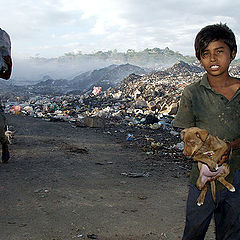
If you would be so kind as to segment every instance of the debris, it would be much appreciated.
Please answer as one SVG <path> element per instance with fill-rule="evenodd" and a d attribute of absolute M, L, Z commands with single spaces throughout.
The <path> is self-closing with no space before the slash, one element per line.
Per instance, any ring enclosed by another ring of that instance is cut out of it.
<path fill-rule="evenodd" d="M 133 141 L 133 134 L 128 134 L 126 138 L 127 141 Z"/>
<path fill-rule="evenodd" d="M 8 224 L 16 224 L 16 222 L 14 221 L 8 221 Z"/>
<path fill-rule="evenodd" d="M 87 234 L 87 238 L 92 239 L 98 239 L 98 236 L 95 234 Z"/>
<path fill-rule="evenodd" d="M 94 86 L 93 89 L 92 94 L 95 95 L 100 94 L 102 90 L 102 87 L 98 87 Z"/>
<path fill-rule="evenodd" d="M 167 239 L 167 237 L 166 233 L 161 233 L 161 236 Z"/>
<path fill-rule="evenodd" d="M 149 197 L 145 196 L 138 196 L 138 199 L 143 200 L 145 200 Z"/>
<path fill-rule="evenodd" d="M 185 150 L 184 149 L 184 142 L 180 142 L 176 144 L 171 147 L 171 148 L 181 151 Z"/>
<path fill-rule="evenodd" d="M 83 238 L 85 236 L 82 234 L 78 234 L 78 235 L 71 237 L 74 238 Z"/>
<path fill-rule="evenodd" d="M 139 173 L 130 172 L 128 173 L 125 172 L 121 173 L 121 175 L 133 178 L 145 177 L 149 177 L 150 175 L 150 173 L 149 172 Z"/>
<path fill-rule="evenodd" d="M 179 104 L 180 97 L 186 85 L 194 81 L 198 81 L 202 77 L 203 73 L 198 66 L 191 66 L 181 61 L 168 69 L 140 75 L 135 74 L 131 74 L 120 81 L 114 87 L 104 88 L 95 81 L 95 86 L 82 94 L 67 94 L 61 95 L 44 93 L 37 95 L 33 93 L 33 87 L 26 87 L 27 91 L 23 91 L 24 94 L 14 97 L 3 99 L 6 113 L 15 114 L 22 114 L 27 116 L 41 118 L 48 121 L 54 122 L 61 121 L 68 122 L 74 127 L 84 127 L 97 128 L 123 142 L 132 142 L 127 146 L 138 146 L 150 157 L 155 157 L 159 159 L 166 159 L 171 158 L 175 159 L 182 158 L 179 131 L 178 129 L 173 128 L 172 124 Z M 78 146 L 61 146 L 67 151 L 77 153 L 88 153 L 87 149 L 76 147 Z M 143 132 L 147 133 L 149 136 L 145 138 Z M 188 168 L 186 160 L 183 167 Z M 49 81 L 53 85 L 56 83 Z M 38 83 L 38 90 L 40 86 Z"/>

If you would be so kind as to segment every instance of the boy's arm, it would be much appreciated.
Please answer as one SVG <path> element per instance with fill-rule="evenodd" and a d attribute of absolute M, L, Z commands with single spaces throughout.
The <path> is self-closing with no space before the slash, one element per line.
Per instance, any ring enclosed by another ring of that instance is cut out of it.
<path fill-rule="evenodd" d="M 2 72 L 4 71 L 0 71 L 0 78 L 2 78 L 6 80 L 8 80 L 10 78 L 12 70 L 12 60 L 10 55 L 6 56 L 3 56 L 3 58 L 8 67 L 6 71 Z"/>
<path fill-rule="evenodd" d="M 240 148 L 240 138 L 237 139 L 231 142 L 227 142 L 228 149 L 225 152 L 221 158 L 221 159 L 218 163 L 218 165 L 220 165 L 227 161 L 231 152 L 232 151 Z"/>
<path fill-rule="evenodd" d="M 239 149 L 240 147 L 240 138 L 239 138 L 235 140 L 229 143 L 229 144 L 233 151 L 234 150 Z"/>
<path fill-rule="evenodd" d="M 175 127 L 182 128 L 182 129 L 191 127 L 195 126 L 195 119 L 192 108 L 192 102 L 188 92 L 185 89 L 181 97 L 179 107 L 175 118 L 173 121 L 173 126 Z"/>

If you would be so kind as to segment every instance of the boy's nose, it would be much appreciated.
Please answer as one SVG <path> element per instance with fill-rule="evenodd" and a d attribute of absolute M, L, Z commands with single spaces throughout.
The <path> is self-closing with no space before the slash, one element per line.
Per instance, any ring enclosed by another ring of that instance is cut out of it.
<path fill-rule="evenodd" d="M 216 59 L 216 54 L 211 54 L 210 57 L 210 59 L 213 63 Z"/>

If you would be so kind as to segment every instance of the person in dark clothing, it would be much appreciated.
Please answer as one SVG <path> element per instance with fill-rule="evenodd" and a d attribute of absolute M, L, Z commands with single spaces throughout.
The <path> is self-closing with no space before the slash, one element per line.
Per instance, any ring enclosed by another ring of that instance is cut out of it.
<path fill-rule="evenodd" d="M 0 73 L 0 78 L 7 80 L 10 78 L 12 70 L 11 46 L 10 38 L 9 36 L 4 30 L 0 29 L 0 35 L 1 33 L 0 40 L 0 56 L 1 60 Z M 5 134 L 6 128 L 6 118 L 3 110 L 1 105 L 0 112 L 0 141 L 2 145 L 2 161 L 3 163 L 7 163 L 10 157 L 10 156 L 8 148 L 8 140 Z"/>

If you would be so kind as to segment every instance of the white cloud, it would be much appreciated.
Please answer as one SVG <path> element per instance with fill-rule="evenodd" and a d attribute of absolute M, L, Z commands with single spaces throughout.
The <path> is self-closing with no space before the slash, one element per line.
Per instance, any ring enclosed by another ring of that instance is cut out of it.
<path fill-rule="evenodd" d="M 172 49 L 181 53 L 193 55 L 193 43 L 196 33 L 203 27 L 208 24 L 212 24 L 218 22 L 225 22 L 233 29 L 236 34 L 238 42 L 240 34 L 239 24 L 240 16 L 238 12 L 240 8 L 240 2 L 233 0 L 219 0 L 217 3 L 206 0 L 198 1 L 181 0 L 183 1 L 171 0 L 164 0 L 160 1 L 152 0 L 82 0 L 43 0 L 39 1 L 31 0 L 9 0 L 1 3 L 0 27 L 9 32 L 12 40 L 12 45 L 13 54 L 17 56 L 35 56 L 35 54 L 48 57 L 64 55 L 64 53 L 73 51 L 78 49 L 83 52 L 91 52 L 94 50 L 110 50 L 117 49 L 122 51 L 130 48 L 138 50 L 155 47 L 164 48 L 167 46 Z"/>

